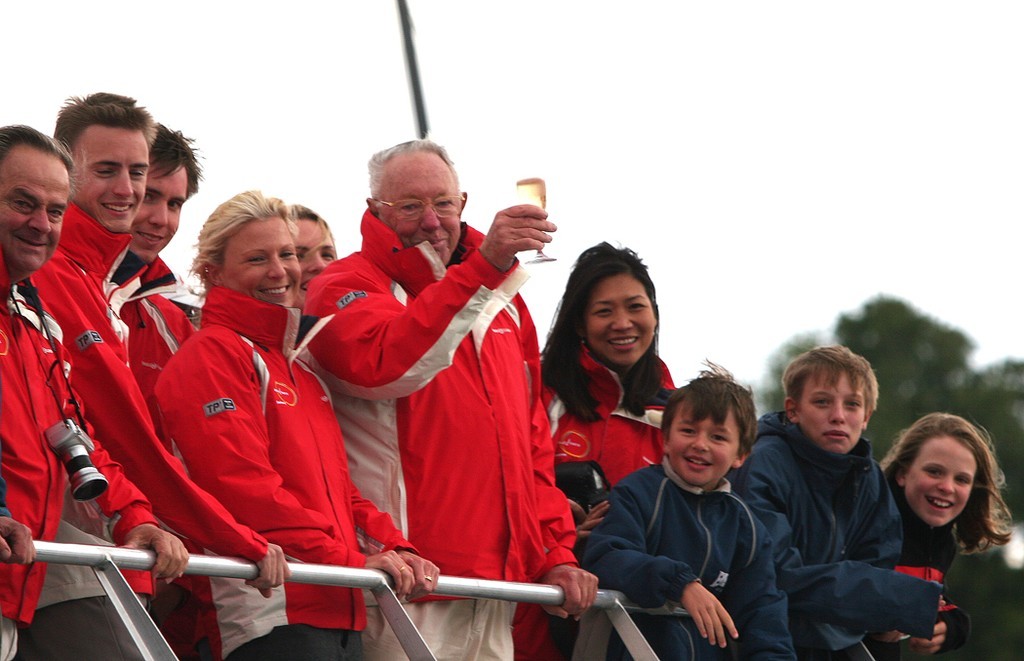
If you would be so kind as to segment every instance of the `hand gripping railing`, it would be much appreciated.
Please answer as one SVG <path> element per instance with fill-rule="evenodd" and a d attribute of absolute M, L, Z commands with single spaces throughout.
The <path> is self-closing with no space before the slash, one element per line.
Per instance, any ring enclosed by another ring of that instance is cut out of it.
<path fill-rule="evenodd" d="M 87 566 L 91 566 L 144 658 L 156 661 L 175 661 L 176 657 L 152 620 L 120 573 L 119 569 L 150 570 L 155 562 L 155 552 L 114 547 L 69 544 L 35 541 L 36 561 Z M 326 565 L 290 562 L 291 582 L 349 587 L 369 590 L 373 593 L 381 610 L 409 658 L 415 661 L 435 659 L 392 589 L 390 577 L 382 571 Z M 580 640 L 572 659 L 594 658 L 592 645 L 602 645 L 613 626 L 635 659 L 657 661 L 657 657 L 627 613 L 632 607 L 620 592 L 599 590 L 594 605 L 582 618 Z M 438 576 L 434 595 L 502 600 L 545 605 L 561 605 L 565 599 L 562 590 L 555 586 L 444 576 Z M 254 579 L 259 574 L 256 565 L 243 560 L 191 554 L 184 574 L 246 579 Z"/>

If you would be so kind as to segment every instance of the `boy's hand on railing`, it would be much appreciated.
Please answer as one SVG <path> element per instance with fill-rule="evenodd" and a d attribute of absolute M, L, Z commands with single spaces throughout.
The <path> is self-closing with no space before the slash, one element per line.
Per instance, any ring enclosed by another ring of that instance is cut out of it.
<path fill-rule="evenodd" d="M 701 635 L 707 639 L 710 644 L 725 648 L 728 642 L 727 635 L 737 639 L 739 634 L 728 612 L 718 599 L 698 581 L 694 581 L 684 586 L 681 603 L 696 624 Z"/>
<path fill-rule="evenodd" d="M 562 606 L 541 606 L 545 611 L 562 618 L 571 616 L 578 620 L 581 613 L 592 605 L 597 594 L 598 580 L 596 576 L 578 567 L 567 564 L 562 564 L 554 567 L 537 582 L 559 587 L 563 591 L 565 598 Z"/>
<path fill-rule="evenodd" d="M 168 582 L 183 575 L 189 560 L 189 554 L 184 545 L 178 537 L 152 524 L 142 524 L 130 529 L 125 538 L 125 547 L 146 550 L 153 550 L 156 554 L 156 559 L 151 571 L 155 578 L 167 578 Z"/>
<path fill-rule="evenodd" d="M 440 570 L 430 561 L 408 551 L 386 551 L 386 552 L 370 555 L 366 559 L 366 568 L 382 570 L 393 578 L 395 594 L 401 599 L 410 599 L 417 598 L 434 590 Z"/>
<path fill-rule="evenodd" d="M 260 574 L 254 579 L 247 580 L 246 584 L 258 589 L 264 598 L 270 598 L 272 594 L 272 588 L 282 585 L 291 574 L 283 549 L 278 545 L 268 542 L 268 549 L 265 557 L 256 563 Z"/>

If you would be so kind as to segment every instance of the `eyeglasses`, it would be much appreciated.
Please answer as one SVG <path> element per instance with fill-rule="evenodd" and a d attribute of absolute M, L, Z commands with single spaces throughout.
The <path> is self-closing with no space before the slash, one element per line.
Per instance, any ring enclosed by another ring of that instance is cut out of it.
<path fill-rule="evenodd" d="M 413 198 L 399 200 L 391 202 L 382 200 L 372 199 L 372 201 L 393 208 L 399 220 L 409 221 L 422 219 L 427 207 L 431 207 L 436 215 L 443 218 L 457 215 L 461 210 L 467 195 L 463 193 L 457 196 L 440 196 L 432 200 L 417 199 Z"/>

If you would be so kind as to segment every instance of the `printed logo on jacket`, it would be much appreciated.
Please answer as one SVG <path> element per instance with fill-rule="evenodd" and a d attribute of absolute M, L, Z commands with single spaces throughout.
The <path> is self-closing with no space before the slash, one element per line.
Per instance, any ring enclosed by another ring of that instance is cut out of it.
<path fill-rule="evenodd" d="M 207 418 L 217 414 L 236 410 L 236 406 L 231 398 L 218 398 L 203 406 L 204 413 Z"/>
<path fill-rule="evenodd" d="M 9 341 L 7 335 L 0 329 L 0 356 L 6 356 L 9 351 Z"/>

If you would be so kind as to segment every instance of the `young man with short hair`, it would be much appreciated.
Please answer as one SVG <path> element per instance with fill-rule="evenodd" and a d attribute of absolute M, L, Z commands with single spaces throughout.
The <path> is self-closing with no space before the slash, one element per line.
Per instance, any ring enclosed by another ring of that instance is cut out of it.
<path fill-rule="evenodd" d="M 892 571 L 901 552 L 902 532 L 900 516 L 864 433 L 879 398 L 877 380 L 867 360 L 842 346 L 817 347 L 796 357 L 785 370 L 783 381 L 786 395 L 784 411 L 766 414 L 759 420 L 758 439 L 750 456 L 733 480 L 737 491 L 766 526 L 773 541 L 778 584 L 788 595 L 790 629 L 799 660 L 846 660 L 861 652 L 861 640 L 867 632 L 898 630 L 926 638 L 931 636 L 938 609 L 941 585 Z"/>

